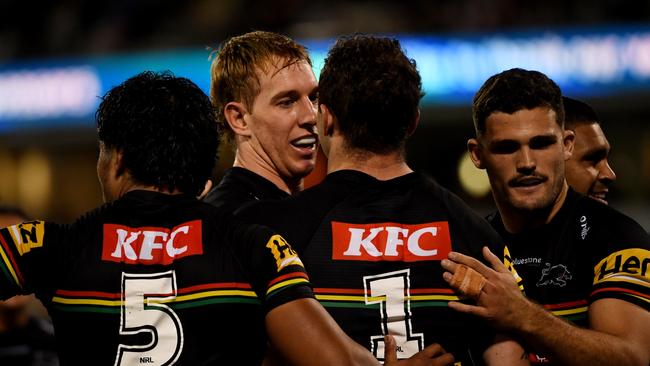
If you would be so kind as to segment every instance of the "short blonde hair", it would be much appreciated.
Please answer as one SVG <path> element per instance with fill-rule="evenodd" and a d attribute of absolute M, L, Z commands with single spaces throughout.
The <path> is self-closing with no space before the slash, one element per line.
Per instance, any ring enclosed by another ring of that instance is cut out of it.
<path fill-rule="evenodd" d="M 242 101 L 247 108 L 251 108 L 255 99 L 260 92 L 260 83 L 257 73 L 258 69 L 265 70 L 275 57 L 283 61 L 283 67 L 302 61 L 306 61 L 312 66 L 307 49 L 290 38 L 276 33 L 261 31 L 253 31 L 230 39 L 222 44 L 211 66 L 211 82 L 210 93 L 213 104 L 217 112 L 217 119 L 223 136 L 231 141 L 235 135 L 228 125 L 223 112 L 226 104 L 233 101 Z"/>

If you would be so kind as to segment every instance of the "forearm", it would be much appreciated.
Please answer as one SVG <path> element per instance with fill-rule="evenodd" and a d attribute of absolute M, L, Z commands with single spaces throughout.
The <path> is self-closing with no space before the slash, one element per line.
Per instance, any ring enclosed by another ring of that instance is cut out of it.
<path fill-rule="evenodd" d="M 367 350 L 352 340 L 340 329 L 336 323 L 314 299 L 301 299 L 280 306 L 269 313 L 266 318 L 266 325 L 272 345 L 289 364 L 302 366 L 333 365 L 379 365 L 377 359 Z"/>
<path fill-rule="evenodd" d="M 603 365 L 615 365 L 619 366 L 632 365 L 648 366 L 633 345 L 621 338 L 605 333 L 575 326 L 562 319 L 555 316 L 541 307 L 527 300 L 521 317 L 522 323 L 513 330 L 518 334 L 530 345 L 555 364 L 576 366 L 583 365 L 596 366 Z"/>

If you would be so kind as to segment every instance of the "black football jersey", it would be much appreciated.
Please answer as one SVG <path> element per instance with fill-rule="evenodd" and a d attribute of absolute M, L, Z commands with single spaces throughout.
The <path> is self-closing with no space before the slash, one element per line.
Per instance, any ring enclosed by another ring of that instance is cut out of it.
<path fill-rule="evenodd" d="M 40 221 L 27 222 L 0 230 L 0 293 L 3 299 L 16 294 L 34 292 L 47 307 L 53 319 L 62 365 L 212 365 L 259 364 L 266 347 L 264 317 L 270 309 L 295 299 L 313 296 L 301 262 L 282 237 L 263 227 L 239 223 L 228 214 L 192 197 L 144 191 L 131 191 L 117 201 L 90 212 L 71 225 L 61 225 Z"/>
<path fill-rule="evenodd" d="M 631 302 L 650 311 L 650 238 L 643 228 L 630 218 L 608 206 L 569 190 L 566 201 L 550 223 L 538 229 L 512 234 L 505 230 L 500 215 L 496 213 L 488 218 L 491 223 L 502 236 L 508 247 L 508 255 L 522 280 L 526 295 L 556 315 L 584 327 L 588 326 L 587 311 L 590 303 L 603 298 L 615 298 Z M 542 356 L 531 354 L 532 363 L 544 363 L 549 362 Z"/>
<path fill-rule="evenodd" d="M 234 167 L 227 170 L 219 183 L 204 199 L 205 202 L 228 211 L 233 212 L 242 206 L 252 201 L 256 201 L 270 199 L 281 199 L 289 197 L 289 194 L 281 190 L 273 183 L 261 176 L 247 169 L 239 167 Z"/>
<path fill-rule="evenodd" d="M 317 298 L 339 324 L 354 340 L 368 348 L 377 358 L 383 359 L 383 334 L 393 334 L 397 342 L 398 357 L 406 359 L 433 342 L 439 343 L 463 365 L 482 364 L 482 351 L 493 341 L 494 333 L 477 318 L 453 311 L 447 305 L 450 300 L 460 300 L 443 280 L 440 262 L 452 250 L 480 258 L 482 246 L 489 246 L 494 253 L 504 253 L 501 239 L 485 220 L 477 215 L 457 197 L 430 179 L 418 173 L 412 173 L 387 181 L 380 181 L 361 172 L 344 170 L 329 174 L 322 183 L 287 200 L 251 204 L 236 213 L 244 219 L 271 226 L 289 240 L 305 264 Z"/>

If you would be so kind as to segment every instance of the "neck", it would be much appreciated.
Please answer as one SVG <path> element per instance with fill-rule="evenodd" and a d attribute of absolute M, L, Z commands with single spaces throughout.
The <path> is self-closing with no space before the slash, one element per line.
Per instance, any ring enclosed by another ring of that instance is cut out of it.
<path fill-rule="evenodd" d="M 568 186 L 565 181 L 560 191 L 552 205 L 540 209 L 528 210 L 517 209 L 504 202 L 497 201 L 497 206 L 501 216 L 505 229 L 511 233 L 518 233 L 526 230 L 535 229 L 550 223 L 560 210 L 566 198 L 568 191 Z"/>
<path fill-rule="evenodd" d="M 281 176 L 277 170 L 257 155 L 246 153 L 246 150 L 238 148 L 236 154 L 233 166 L 246 169 L 259 175 L 271 182 L 279 189 L 289 194 L 292 194 L 301 191 L 303 187 L 303 178 L 285 178 Z"/>
<path fill-rule="evenodd" d="M 405 161 L 403 152 L 401 150 L 384 154 L 378 154 L 351 149 L 331 149 L 328 158 L 328 174 L 340 170 L 356 170 L 367 174 L 379 180 L 387 180 L 402 176 L 413 172 L 413 170 L 409 167 Z"/>

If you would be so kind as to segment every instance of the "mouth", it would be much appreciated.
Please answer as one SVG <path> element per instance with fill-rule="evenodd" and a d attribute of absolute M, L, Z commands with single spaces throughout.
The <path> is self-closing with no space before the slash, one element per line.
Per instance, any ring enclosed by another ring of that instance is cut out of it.
<path fill-rule="evenodd" d="M 304 136 L 303 136 L 293 140 L 290 142 L 292 146 L 302 150 L 302 149 L 313 150 L 317 147 L 318 142 L 318 138 L 316 134 L 312 134 Z"/>
<path fill-rule="evenodd" d="M 591 192 L 588 196 L 593 199 L 605 204 L 606 205 L 608 204 L 607 197 L 608 192 L 606 191 L 602 191 L 598 192 Z"/>
<path fill-rule="evenodd" d="M 538 186 L 546 181 L 546 178 L 537 176 L 528 176 L 524 177 L 516 178 L 509 182 L 509 186 L 516 188 L 525 188 Z"/>

